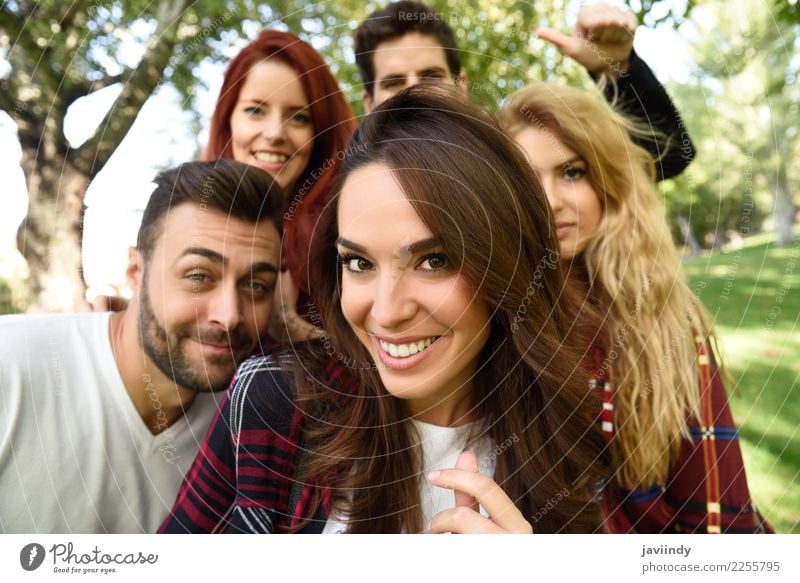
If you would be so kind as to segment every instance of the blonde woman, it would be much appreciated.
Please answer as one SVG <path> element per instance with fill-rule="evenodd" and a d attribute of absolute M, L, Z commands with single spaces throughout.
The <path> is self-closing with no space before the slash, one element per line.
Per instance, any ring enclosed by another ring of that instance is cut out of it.
<path fill-rule="evenodd" d="M 722 380 L 711 349 L 715 339 L 709 317 L 685 280 L 655 186 L 655 167 L 650 154 L 633 143 L 632 136 L 641 133 L 599 97 L 578 89 L 550 83 L 530 85 L 513 94 L 501 115 L 504 127 L 524 151 L 540 177 L 554 215 L 561 262 L 573 280 L 586 288 L 588 302 L 599 311 L 604 324 L 595 337 L 593 383 L 603 397 L 603 423 L 616 455 L 616 475 L 604 492 L 605 528 L 612 532 L 763 532 L 771 529 L 751 503 L 739 447 Z"/>

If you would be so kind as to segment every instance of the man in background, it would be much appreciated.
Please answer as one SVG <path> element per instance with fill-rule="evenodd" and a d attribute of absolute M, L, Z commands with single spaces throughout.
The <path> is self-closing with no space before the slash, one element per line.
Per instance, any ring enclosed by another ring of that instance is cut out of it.
<path fill-rule="evenodd" d="M 652 139 L 637 139 L 638 143 L 653 154 L 660 179 L 670 178 L 682 172 L 694 158 L 694 149 L 681 118 L 663 87 L 633 49 L 634 36 L 638 23 L 634 14 L 602 3 L 581 8 L 573 35 L 565 35 L 552 28 L 540 28 L 536 34 L 582 65 L 595 80 L 608 79 L 604 94 L 609 101 L 616 98 L 622 110 L 652 132 Z M 460 63 L 460 54 L 454 32 L 447 22 L 447 17 L 420 2 L 399 1 L 374 12 L 358 26 L 354 34 L 356 61 L 364 86 L 364 102 L 367 113 L 404 88 L 420 83 L 443 83 L 459 85 L 467 92 L 468 84 Z"/>

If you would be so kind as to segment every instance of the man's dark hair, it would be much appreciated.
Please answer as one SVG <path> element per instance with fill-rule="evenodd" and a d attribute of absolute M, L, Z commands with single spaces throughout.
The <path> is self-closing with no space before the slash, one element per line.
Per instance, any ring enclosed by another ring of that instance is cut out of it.
<path fill-rule="evenodd" d="M 185 202 L 191 202 L 200 205 L 201 209 L 213 209 L 245 221 L 254 223 L 269 219 L 281 233 L 284 194 L 277 182 L 267 173 L 257 167 L 229 160 L 221 159 L 207 162 L 190 162 L 159 173 L 154 180 L 156 187 L 151 195 L 144 212 L 138 235 L 137 247 L 145 258 L 149 258 L 155 245 L 155 241 L 161 231 L 164 218 L 170 209 Z"/>
<path fill-rule="evenodd" d="M 356 60 L 365 89 L 369 94 L 373 94 L 375 79 L 374 56 L 376 48 L 380 44 L 403 36 L 408 33 L 413 32 L 433 36 L 444 48 L 448 66 L 453 77 L 457 76 L 461 70 L 460 58 L 453 31 L 444 19 L 443 15 L 422 3 L 409 1 L 392 2 L 383 9 L 374 12 L 358 26 L 354 34 L 354 45 Z"/>

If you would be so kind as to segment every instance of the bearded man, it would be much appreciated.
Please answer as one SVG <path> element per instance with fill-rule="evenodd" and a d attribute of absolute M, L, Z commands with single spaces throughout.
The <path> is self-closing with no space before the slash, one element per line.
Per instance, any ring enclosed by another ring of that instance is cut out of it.
<path fill-rule="evenodd" d="M 127 273 L 134 297 L 122 312 L 11 316 L 0 318 L 0 533 L 127 533 L 154 532 L 170 509 L 185 472 L 194 459 L 237 366 L 259 348 L 261 335 L 266 332 L 278 270 L 283 193 L 269 175 L 254 167 L 230 161 L 188 163 L 160 174 L 143 215 L 136 248 L 131 249 Z"/>

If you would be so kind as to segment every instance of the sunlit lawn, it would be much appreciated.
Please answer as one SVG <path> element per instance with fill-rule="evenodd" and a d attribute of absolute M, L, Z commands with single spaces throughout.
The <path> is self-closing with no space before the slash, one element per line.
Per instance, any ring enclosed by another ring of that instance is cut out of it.
<path fill-rule="evenodd" d="M 729 388 L 734 416 L 738 423 L 750 490 L 757 505 L 778 531 L 800 533 L 800 391 L 800 239 L 790 247 L 778 249 L 764 236 L 748 240 L 743 248 L 687 260 L 685 266 L 692 287 L 712 314 L 722 345 L 725 363 L 737 383 Z"/>

